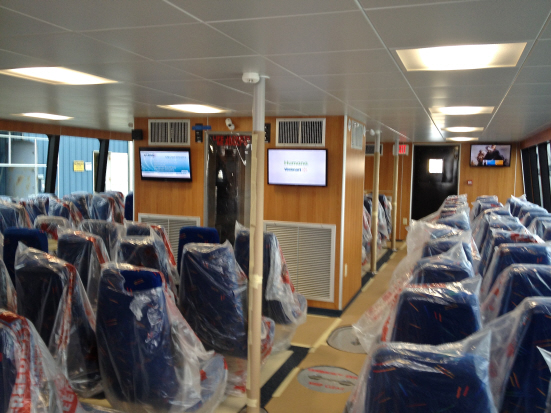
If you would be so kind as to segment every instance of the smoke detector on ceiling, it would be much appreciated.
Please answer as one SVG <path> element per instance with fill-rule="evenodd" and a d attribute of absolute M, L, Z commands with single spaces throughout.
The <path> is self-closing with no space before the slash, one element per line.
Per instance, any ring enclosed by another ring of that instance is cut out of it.
<path fill-rule="evenodd" d="M 248 83 L 255 84 L 259 82 L 260 77 L 258 73 L 252 72 L 245 72 L 242 77 L 243 82 Z"/>

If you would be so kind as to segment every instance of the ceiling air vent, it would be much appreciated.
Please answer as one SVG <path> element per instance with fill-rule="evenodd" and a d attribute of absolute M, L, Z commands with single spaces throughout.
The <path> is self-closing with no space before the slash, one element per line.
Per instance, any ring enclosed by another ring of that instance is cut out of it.
<path fill-rule="evenodd" d="M 170 146 L 190 146 L 190 120 L 172 119 L 165 119 L 159 120 L 151 119 L 149 122 L 149 145 Z"/>
<path fill-rule="evenodd" d="M 365 155 L 368 156 L 374 156 L 375 150 L 375 144 L 373 144 L 367 143 L 365 149 Z M 380 148 L 380 156 L 384 155 L 383 154 L 383 146 L 381 143 Z"/>
<path fill-rule="evenodd" d="M 309 118 L 307 119 L 277 119 L 276 128 L 276 135 L 277 137 L 276 146 L 308 146 L 325 147 L 325 118 Z"/>

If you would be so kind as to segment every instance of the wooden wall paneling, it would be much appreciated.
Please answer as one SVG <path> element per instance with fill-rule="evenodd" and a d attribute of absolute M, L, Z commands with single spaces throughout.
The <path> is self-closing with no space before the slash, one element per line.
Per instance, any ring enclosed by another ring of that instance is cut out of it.
<path fill-rule="evenodd" d="M 351 144 L 351 133 L 346 127 L 346 151 L 345 184 L 344 234 L 343 245 L 344 250 L 343 259 L 343 265 L 347 266 L 347 271 L 343 270 L 343 284 L 342 307 L 343 309 L 361 288 L 362 232 L 363 210 L 363 200 L 365 172 L 365 137 L 363 141 L 362 149 L 352 149 Z"/>
<path fill-rule="evenodd" d="M 269 185 L 265 182 L 265 201 L 264 214 L 265 220 L 270 220 L 326 224 L 336 224 L 335 278 L 334 282 L 335 288 L 334 292 L 335 302 L 331 303 L 315 301 L 308 301 L 309 306 L 328 309 L 338 309 L 340 263 L 341 203 L 342 191 L 343 145 L 344 117 L 326 117 L 326 148 L 328 152 L 328 187 L 300 187 Z M 275 118 L 267 118 L 265 122 L 272 122 L 272 138 L 270 143 L 266 145 L 266 149 L 275 147 Z"/>

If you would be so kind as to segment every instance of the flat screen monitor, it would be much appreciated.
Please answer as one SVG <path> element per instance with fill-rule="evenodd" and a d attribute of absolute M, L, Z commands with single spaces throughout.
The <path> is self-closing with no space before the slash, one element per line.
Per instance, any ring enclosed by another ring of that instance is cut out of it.
<path fill-rule="evenodd" d="M 268 149 L 268 184 L 273 185 L 312 186 L 327 187 L 327 149 Z"/>
<path fill-rule="evenodd" d="M 183 181 L 192 181 L 191 171 L 190 152 L 189 148 L 159 148 L 143 147 L 139 149 L 140 157 L 141 178 L 144 180 Z"/>
<path fill-rule="evenodd" d="M 471 144 L 470 165 L 474 167 L 509 167 L 511 159 L 511 144 L 495 144 Z"/>

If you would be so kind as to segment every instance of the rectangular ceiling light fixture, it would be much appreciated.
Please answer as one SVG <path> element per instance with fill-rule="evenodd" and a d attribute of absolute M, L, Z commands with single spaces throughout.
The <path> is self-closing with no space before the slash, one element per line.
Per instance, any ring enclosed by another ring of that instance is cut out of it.
<path fill-rule="evenodd" d="M 0 74 L 2 74 L 56 85 L 91 85 L 113 83 L 118 83 L 116 81 L 100 77 L 77 71 L 61 67 L 31 67 L 29 68 L 23 68 L 0 70 Z"/>
<path fill-rule="evenodd" d="M 429 109 L 433 114 L 456 115 L 467 115 L 486 114 L 490 114 L 494 111 L 494 107 L 486 106 L 452 106 L 448 107 L 433 107 Z"/>
<path fill-rule="evenodd" d="M 39 118 L 43 119 L 56 120 L 62 120 L 73 119 L 73 117 L 52 114 L 42 113 L 21 113 L 14 116 L 22 116 Z"/>
<path fill-rule="evenodd" d="M 446 127 L 442 129 L 449 132 L 461 133 L 478 132 L 483 130 L 485 128 L 481 127 L 475 127 L 460 126 L 456 127 Z"/>
<path fill-rule="evenodd" d="M 416 49 L 404 49 L 396 51 L 407 71 L 438 71 L 465 70 L 489 68 L 512 67 L 516 66 L 524 50 L 527 43 L 518 43 L 492 44 L 447 46 Z"/>
<path fill-rule="evenodd" d="M 213 113 L 218 113 L 227 112 L 227 110 L 205 105 L 195 104 L 177 104 L 173 105 L 158 105 L 158 107 L 166 109 L 179 111 L 191 113 L 206 113 L 204 114 Z"/>
<path fill-rule="evenodd" d="M 478 139 L 478 137 L 450 137 L 445 139 L 447 140 L 445 141 L 465 142 L 472 141 L 477 141 Z"/>

